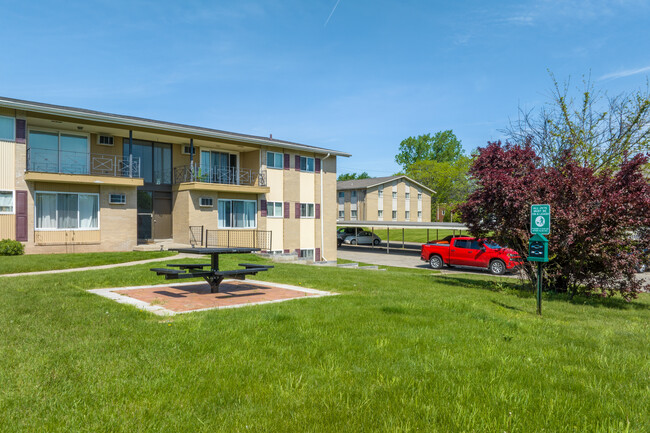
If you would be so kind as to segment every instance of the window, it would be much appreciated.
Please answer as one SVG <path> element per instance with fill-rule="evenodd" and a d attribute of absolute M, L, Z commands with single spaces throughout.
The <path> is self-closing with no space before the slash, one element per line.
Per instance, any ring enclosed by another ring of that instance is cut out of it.
<path fill-rule="evenodd" d="M 59 193 L 53 192 L 37 192 L 35 195 L 35 209 L 36 217 L 35 222 L 37 230 L 54 229 L 52 230 L 75 229 L 99 229 L 99 198 L 98 194 Z"/>
<path fill-rule="evenodd" d="M 196 155 L 196 148 L 195 146 L 185 145 L 184 144 L 182 154 L 188 155 L 193 154 L 191 155 Z"/>
<path fill-rule="evenodd" d="M 351 197 L 353 201 L 357 199 L 357 191 L 351 191 Z"/>
<path fill-rule="evenodd" d="M 378 218 L 381 219 L 383 218 L 383 210 L 378 210 Z"/>
<path fill-rule="evenodd" d="M 100 145 L 109 146 L 113 146 L 114 144 L 114 140 L 113 136 L 105 135 L 99 135 L 98 138 L 97 143 Z"/>
<path fill-rule="evenodd" d="M 310 172 L 314 172 L 314 158 L 308 157 L 302 157 L 301 155 L 300 160 L 300 170 L 303 171 Z"/>
<path fill-rule="evenodd" d="M 407 192 L 405 194 L 405 199 L 408 200 L 410 199 L 410 194 L 411 193 Z"/>
<path fill-rule="evenodd" d="M 357 218 L 357 210 L 351 210 L 351 218 L 352 220 L 356 220 Z"/>
<path fill-rule="evenodd" d="M 344 195 L 346 194 L 342 191 L 341 190 L 338 194 L 339 200 L 342 201 L 344 200 Z"/>
<path fill-rule="evenodd" d="M 379 186 L 378 191 L 378 196 L 380 199 L 383 198 L 383 186 Z"/>
<path fill-rule="evenodd" d="M 14 214 L 14 191 L 0 191 L 0 214 Z"/>
<path fill-rule="evenodd" d="M 213 198 L 211 197 L 200 197 L 200 207 L 213 207 Z"/>
<path fill-rule="evenodd" d="M 267 216 L 269 217 L 282 218 L 283 216 L 283 203 L 281 202 L 267 202 Z"/>
<path fill-rule="evenodd" d="M 218 228 L 256 228 L 257 201 L 231 200 L 218 200 Z"/>
<path fill-rule="evenodd" d="M 312 203 L 301 203 L 300 206 L 300 217 L 303 218 L 314 218 L 314 204 Z"/>
<path fill-rule="evenodd" d="M 418 211 L 417 215 L 419 220 L 420 218 L 421 220 L 422 215 L 422 211 Z"/>
<path fill-rule="evenodd" d="M 422 200 L 422 194 L 420 193 L 418 193 L 418 200 Z"/>
<path fill-rule="evenodd" d="M 405 218 L 406 220 L 410 220 L 410 211 L 405 211 Z"/>
<path fill-rule="evenodd" d="M 392 194 L 392 198 L 395 199 L 397 198 L 397 192 L 393 191 Z"/>
<path fill-rule="evenodd" d="M 305 259 L 314 261 L 314 249 L 301 249 L 300 252 L 299 257 Z"/>
<path fill-rule="evenodd" d="M 283 167 L 283 154 L 269 151 L 268 153 L 267 151 L 267 167 L 270 168 L 282 169 Z"/>
<path fill-rule="evenodd" d="M 28 169 L 32 171 L 77 174 L 89 174 L 89 143 L 88 136 L 69 133 L 39 131 L 29 130 L 29 165 Z"/>
<path fill-rule="evenodd" d="M 393 221 L 397 220 L 397 212 L 398 211 L 394 210 L 392 212 L 392 220 L 395 220 Z"/>
<path fill-rule="evenodd" d="M 12 117 L 0 116 L 0 140 L 11 141 L 15 141 L 15 119 Z"/>
<path fill-rule="evenodd" d="M 126 204 L 126 195 L 121 193 L 117 193 L 113 194 L 113 193 L 109 195 L 109 204 Z"/>
<path fill-rule="evenodd" d="M 344 220 L 344 210 L 343 212 L 342 210 L 338 212 L 338 219 L 343 220 Z"/>

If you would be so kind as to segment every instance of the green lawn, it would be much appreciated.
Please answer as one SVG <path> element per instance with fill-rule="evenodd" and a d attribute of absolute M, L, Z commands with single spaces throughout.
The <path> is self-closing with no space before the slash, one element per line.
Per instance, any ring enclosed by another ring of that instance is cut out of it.
<path fill-rule="evenodd" d="M 255 278 L 335 291 L 342 295 L 163 318 L 87 293 L 85 289 L 164 282 L 143 264 L 114 271 L 78 272 L 64 275 L 30 276 L 0 280 L 0 431 L 121 432 L 208 432 L 219 431 L 266 432 L 323 431 L 336 432 L 413 431 L 432 432 L 644 432 L 650 424 L 649 400 L 650 356 L 650 295 L 633 302 L 579 298 L 570 303 L 561 296 L 544 296 L 544 317 L 536 317 L 534 297 L 511 280 L 480 276 L 443 276 L 429 272 L 390 269 L 380 272 L 275 263 L 275 268 Z M 222 257 L 223 268 L 262 258 Z"/>
<path fill-rule="evenodd" d="M 404 240 L 408 242 L 427 243 L 427 229 L 404 229 Z M 429 232 L 429 240 L 441 239 L 445 237 L 453 234 L 452 230 L 431 230 Z M 402 241 L 402 230 L 394 229 L 390 231 L 390 237 L 391 243 L 398 242 L 398 243 Z M 379 229 L 375 228 L 373 232 L 385 242 L 388 238 L 386 229 Z M 371 227 L 363 227 L 370 232 Z M 460 234 L 457 229 L 454 234 Z M 463 234 L 467 234 L 467 232 L 463 230 Z"/>
<path fill-rule="evenodd" d="M 15 256 L 0 256 L 0 274 L 6 274 L 61 269 L 77 268 L 151 259 L 176 255 L 178 253 L 167 251 L 132 251 L 128 252 L 89 253 L 67 254 L 42 254 Z"/>

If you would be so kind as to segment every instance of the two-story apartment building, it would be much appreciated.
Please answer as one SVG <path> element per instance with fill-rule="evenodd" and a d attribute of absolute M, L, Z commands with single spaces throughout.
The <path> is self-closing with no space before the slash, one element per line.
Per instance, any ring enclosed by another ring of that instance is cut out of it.
<path fill-rule="evenodd" d="M 400 221 L 431 222 L 431 195 L 436 192 L 416 182 L 406 176 L 394 176 L 353 180 L 337 182 L 337 220 L 342 221 Z"/>
<path fill-rule="evenodd" d="M 137 244 L 166 240 L 188 245 L 207 235 L 237 246 L 257 244 L 262 233 L 265 240 L 258 245 L 273 252 L 296 252 L 299 256 L 319 260 L 336 260 L 335 226 L 336 222 L 336 156 L 350 156 L 343 152 L 269 138 L 193 126 L 0 97 L 0 237 L 23 241 L 27 253 L 110 251 L 132 250 Z"/>

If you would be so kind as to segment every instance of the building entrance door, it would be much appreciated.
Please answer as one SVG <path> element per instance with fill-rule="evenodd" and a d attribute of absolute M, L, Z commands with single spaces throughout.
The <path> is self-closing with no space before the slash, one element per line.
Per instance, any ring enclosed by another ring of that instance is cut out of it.
<path fill-rule="evenodd" d="M 160 192 L 154 192 L 153 211 L 153 234 L 155 239 L 168 239 L 172 238 L 172 200 L 171 193 L 165 192 Z"/>

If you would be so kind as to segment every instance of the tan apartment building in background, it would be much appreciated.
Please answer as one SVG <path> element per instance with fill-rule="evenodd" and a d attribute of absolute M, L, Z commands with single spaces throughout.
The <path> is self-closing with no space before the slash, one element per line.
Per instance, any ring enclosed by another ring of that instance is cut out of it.
<path fill-rule="evenodd" d="M 434 191 L 403 175 L 394 176 L 344 181 L 337 182 L 337 221 L 394 221 L 431 222 L 431 197 Z"/>
<path fill-rule="evenodd" d="M 295 253 L 300 257 L 317 261 L 336 260 L 336 156 L 350 156 L 343 152 L 275 139 L 161 121 L 0 97 L 0 239 L 14 239 L 23 243 L 27 253 L 118 251 L 132 250 L 139 244 L 165 241 L 181 244 L 259 247 L 270 252 Z"/>

